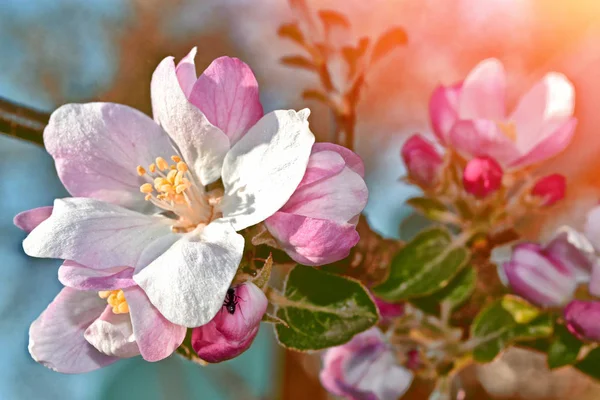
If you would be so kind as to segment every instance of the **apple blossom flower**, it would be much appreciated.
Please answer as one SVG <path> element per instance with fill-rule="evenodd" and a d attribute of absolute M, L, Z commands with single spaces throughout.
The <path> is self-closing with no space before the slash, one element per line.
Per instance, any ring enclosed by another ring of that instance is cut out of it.
<path fill-rule="evenodd" d="M 248 349 L 259 331 L 260 322 L 266 311 L 268 301 L 263 291 L 251 282 L 247 282 L 230 289 L 231 293 L 226 299 L 226 303 L 213 319 L 207 324 L 193 329 L 191 341 L 193 348 L 202 360 L 213 363 L 224 361 L 236 357 Z"/>
<path fill-rule="evenodd" d="M 478 64 L 468 75 L 463 82 L 448 87 L 440 86 L 434 91 L 430 103 L 430 113 L 433 130 L 442 144 L 453 148 L 466 157 L 489 156 L 495 159 L 505 168 L 518 168 L 543 161 L 563 151 L 572 139 L 577 120 L 573 117 L 574 101 L 574 92 L 573 85 L 564 75 L 554 72 L 548 73 L 521 98 L 513 112 L 508 114 L 506 108 L 506 76 L 502 64 L 497 59 L 487 59 Z"/>
<path fill-rule="evenodd" d="M 416 183 L 425 188 L 433 188 L 438 182 L 442 167 L 443 161 L 441 156 L 430 142 L 417 133 L 408 139 L 404 144 L 401 151 L 401 155 L 408 171 L 409 177 Z"/>
<path fill-rule="evenodd" d="M 32 323 L 29 333 L 29 352 L 36 361 L 56 371 L 66 373 L 81 373 L 91 371 L 108 365 L 120 359 L 141 355 L 146 361 L 158 361 L 167 357 L 182 343 L 187 329 L 167 321 L 150 302 L 145 294 L 132 279 L 133 269 L 124 267 L 101 270 L 89 268 L 67 260 L 59 269 L 59 277 L 62 283 L 66 285 L 40 316 Z"/>
<path fill-rule="evenodd" d="M 405 311 L 405 306 L 403 302 L 399 303 L 394 303 L 388 302 L 384 300 L 374 296 L 375 303 L 378 309 L 380 316 L 384 319 L 392 319 L 403 315 Z"/>
<path fill-rule="evenodd" d="M 320 381 L 326 389 L 333 394 L 352 400 L 370 399 L 377 400 L 396 400 L 406 392 L 412 383 L 413 373 L 407 369 L 397 364 L 393 351 L 386 342 L 383 333 L 377 328 L 372 328 L 357 335 L 346 344 L 328 349 L 323 355 L 323 367 L 320 373 Z"/>
<path fill-rule="evenodd" d="M 561 200 L 565 197 L 566 185 L 566 178 L 560 174 L 551 174 L 540 179 L 536 182 L 531 191 L 531 195 L 542 199 L 542 205 L 549 206 Z"/>
<path fill-rule="evenodd" d="M 531 243 L 521 243 L 514 248 L 511 260 L 504 264 L 503 268 L 510 285 L 516 294 L 540 306 L 549 307 L 556 307 L 565 305 L 573 298 L 577 285 L 577 280 L 575 271 L 564 264 L 561 259 L 557 258 L 537 244 Z"/>
<path fill-rule="evenodd" d="M 463 185 L 466 191 L 467 192 L 479 198 L 484 198 L 498 190 L 502 185 L 503 172 L 501 166 L 492 158 L 486 156 L 482 157 L 476 157 L 468 162 L 463 172 Z"/>
<path fill-rule="evenodd" d="M 201 76 L 195 79 L 194 50 L 176 66 L 171 56 L 159 64 L 152 77 L 151 89 L 154 120 L 127 106 L 109 103 L 70 104 L 61 107 L 53 113 L 44 134 L 45 146 L 54 159 L 60 179 L 73 197 L 55 200 L 51 215 L 32 230 L 23 244 L 26 253 L 32 256 L 70 260 L 98 271 L 106 271 L 121 266 L 133 268 L 133 280 L 166 319 L 177 326 L 196 327 L 208 323 L 221 308 L 227 291 L 238 268 L 244 246 L 244 238 L 236 232 L 263 221 L 281 209 L 291 197 L 304 176 L 314 140 L 308 126 L 308 111 L 278 110 L 262 116 L 256 81 L 249 68 L 239 60 L 223 57 L 214 61 Z"/>
<path fill-rule="evenodd" d="M 367 203 L 368 192 L 364 179 L 364 166 L 361 159 L 353 152 L 339 145 L 328 143 L 316 143 L 312 149 L 304 177 L 286 204 L 277 212 L 265 220 L 265 225 L 271 234 L 292 259 L 301 264 L 315 266 L 335 262 L 348 256 L 351 248 L 355 246 L 359 239 L 356 229 L 358 218 Z"/>
<path fill-rule="evenodd" d="M 600 341 L 600 301 L 587 301 L 573 300 L 564 309 L 563 314 L 566 326 L 571 333 L 581 339 L 585 339 L 595 341 Z"/>

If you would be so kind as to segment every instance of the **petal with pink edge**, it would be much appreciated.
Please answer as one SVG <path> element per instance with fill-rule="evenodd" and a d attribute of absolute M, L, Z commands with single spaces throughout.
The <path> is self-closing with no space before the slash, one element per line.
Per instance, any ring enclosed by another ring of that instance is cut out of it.
<path fill-rule="evenodd" d="M 553 129 L 552 133 L 544 138 L 541 142 L 537 143 L 531 151 L 511 163 L 511 167 L 521 167 L 544 161 L 562 152 L 569 144 L 573 138 L 577 122 L 577 118 L 569 118 L 569 119 L 558 124 L 553 124 L 552 128 L 548 127 L 548 129 Z"/>
<path fill-rule="evenodd" d="M 172 323 L 188 327 L 196 327 L 208 323 L 221 308 L 227 291 L 240 263 L 244 247 L 244 238 L 235 232 L 229 223 L 217 219 L 198 232 L 191 232 L 178 241 L 165 252 L 145 268 L 137 270 L 134 279 L 145 292 L 153 305 Z"/>
<path fill-rule="evenodd" d="M 346 166 L 358 174 L 363 178 L 365 174 L 365 169 L 364 164 L 360 156 L 348 149 L 342 146 L 332 143 L 321 142 L 314 144 L 312 150 L 312 155 L 324 151 L 331 151 L 336 152 L 345 160 Z"/>
<path fill-rule="evenodd" d="M 358 243 L 359 237 L 354 225 L 349 223 L 338 223 L 333 221 L 311 218 L 278 211 L 264 222 L 271 234 L 280 244 L 289 256 L 295 261 L 304 265 L 316 266 L 331 263 L 342 259 L 348 256 L 352 247 Z"/>
<path fill-rule="evenodd" d="M 225 220 L 231 222 L 236 231 L 257 224 L 275 213 L 289 200 L 304 176 L 313 144 L 315 139 L 308 126 L 309 109 L 298 112 L 291 110 L 278 110 L 265 115 L 229 152 L 224 161 L 222 177 L 225 193 L 220 205 Z"/>
<path fill-rule="evenodd" d="M 28 233 L 30 232 L 42 222 L 51 216 L 53 206 L 44 206 L 42 207 L 36 208 L 21 212 L 14 217 L 13 222 L 15 226 Z"/>
<path fill-rule="evenodd" d="M 107 306 L 101 316 L 92 323 L 86 330 L 84 336 L 88 343 L 95 347 L 100 353 L 121 358 L 129 358 L 140 354 L 133 331 L 131 319 L 129 313 L 119 314 L 115 314 L 110 306 Z"/>
<path fill-rule="evenodd" d="M 248 65 L 236 58 L 221 57 L 214 60 L 196 81 L 188 99 L 203 112 L 211 123 L 221 129 L 228 136 L 232 147 L 263 115 L 263 109 L 260 102 L 258 84 L 251 69 Z"/>
<path fill-rule="evenodd" d="M 509 119 L 515 123 L 517 130 L 517 145 L 522 153 L 531 151 L 541 142 L 551 135 L 572 117 L 574 109 L 574 87 L 564 75 L 557 73 L 549 73 L 522 97 Z"/>
<path fill-rule="evenodd" d="M 105 269 L 101 270 L 90 268 L 72 261 L 67 260 L 61 266 L 58 271 L 58 279 L 64 285 L 79 290 L 90 290 L 97 291 L 122 289 L 136 285 L 132 278 L 134 269 L 129 267 L 118 267 Z"/>
<path fill-rule="evenodd" d="M 142 289 L 136 286 L 124 289 L 124 294 L 130 309 L 131 323 L 133 327 L 133 331 L 141 354 L 144 359 L 152 362 L 161 360 L 171 355 L 183 341 L 186 334 L 186 328 L 172 323 L 165 319 L 160 313 L 150 302 L 148 298 Z"/>
<path fill-rule="evenodd" d="M 504 68 L 500 61 L 496 59 L 488 59 L 481 62 L 472 70 L 464 81 L 462 86 L 459 103 L 459 115 L 460 119 L 477 119 L 504 120 L 506 116 L 506 78 Z"/>
<path fill-rule="evenodd" d="M 341 172 L 345 167 L 345 162 L 339 153 L 332 151 L 321 151 L 316 153 L 313 151 L 310 156 L 304 176 L 298 187 L 299 188 L 303 186 L 312 184 L 334 176 Z"/>
<path fill-rule="evenodd" d="M 228 137 L 218 128 L 213 125 L 199 109 L 188 101 L 178 79 L 173 57 L 166 57 L 158 66 L 153 74 L 151 84 L 152 107 L 155 120 L 163 127 L 175 143 L 184 159 L 200 181 L 204 185 L 214 182 L 220 177 L 223 160 L 230 146 Z"/>
<path fill-rule="evenodd" d="M 588 239 L 596 251 L 596 252 L 600 252 L 600 206 L 596 206 L 589 211 L 586 217 L 586 220 L 584 230 L 585 235 Z"/>
<path fill-rule="evenodd" d="M 176 73 L 179 84 L 185 95 L 188 98 L 197 79 L 196 70 L 194 60 L 197 52 L 197 48 L 195 46 L 185 57 L 180 60 L 176 67 Z"/>
<path fill-rule="evenodd" d="M 118 360 L 118 358 L 107 356 L 99 352 L 84 339 L 84 332 L 102 313 L 106 307 L 106 302 L 98 297 L 97 292 L 85 292 L 65 287 L 42 314 L 32 324 L 29 331 L 29 351 L 33 359 L 52 370 L 63 373 L 82 373 L 92 371 L 110 364 Z"/>
<path fill-rule="evenodd" d="M 505 136 L 494 121 L 480 119 L 478 120 L 462 120 L 457 122 L 452 129 L 450 133 L 450 143 L 458 152 L 471 157 L 489 156 L 497 161 L 502 165 L 506 165 L 518 158 L 519 154 L 513 141 Z"/>
<path fill-rule="evenodd" d="M 459 106 L 459 98 L 463 82 L 449 87 L 440 86 L 435 89 L 431 97 L 429 105 L 429 112 L 434 133 L 442 144 L 448 144 L 448 136 L 454 124 L 459 118 L 458 110 Z"/>
<path fill-rule="evenodd" d="M 345 223 L 349 221 L 362 212 L 367 203 L 368 197 L 368 190 L 363 178 L 348 168 L 344 168 L 340 173 L 327 179 L 309 185 L 305 185 L 299 188 L 281 210 L 281 211 L 318 219 L 325 219 Z"/>
<path fill-rule="evenodd" d="M 121 266 L 133 266 L 147 265 L 152 257 L 146 256 L 151 248 L 158 245 L 163 246 L 164 237 L 179 237 L 171 232 L 169 219 L 158 216 L 149 216 L 126 209 L 116 205 L 88 198 L 68 198 L 55 200 L 53 214 L 33 230 L 23 242 L 23 247 L 28 256 L 72 260 L 92 268 L 103 269 Z M 152 254 L 155 258 L 160 251 Z"/>
<path fill-rule="evenodd" d="M 45 147 L 55 160 L 57 171 L 62 183 L 73 197 L 90 197 L 138 210 L 147 210 L 151 205 L 140 195 L 139 188 L 146 181 L 137 174 L 137 165 L 149 165 L 157 157 L 170 157 L 174 151 L 165 132 L 149 117 L 137 110 L 123 105 L 108 103 L 89 103 L 85 104 L 68 104 L 61 107 L 52 114 L 49 123 L 44 132 Z"/>

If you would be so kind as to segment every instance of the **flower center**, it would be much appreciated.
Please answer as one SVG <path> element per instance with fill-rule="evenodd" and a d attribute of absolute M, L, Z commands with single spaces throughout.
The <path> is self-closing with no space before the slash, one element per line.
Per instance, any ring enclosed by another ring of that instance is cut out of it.
<path fill-rule="evenodd" d="M 512 141 L 515 142 L 517 137 L 516 126 L 514 122 L 510 121 L 505 122 L 497 121 L 496 123 L 501 132 Z"/>
<path fill-rule="evenodd" d="M 223 195 L 222 189 L 215 189 L 207 192 L 205 187 L 196 183 L 186 163 L 184 163 L 179 156 L 175 155 L 170 158 L 174 162 L 171 164 L 161 157 L 157 157 L 154 163 L 150 164 L 147 170 L 141 166 L 137 166 L 137 173 L 148 181 L 140 186 L 140 191 L 145 194 L 145 199 L 159 208 L 174 214 L 174 222 L 172 226 L 172 230 L 179 233 L 188 232 L 201 225 L 206 225 L 219 216 L 214 207 L 220 202 Z"/>
<path fill-rule="evenodd" d="M 107 300 L 107 302 L 112 308 L 113 313 L 118 314 L 124 314 L 129 312 L 129 307 L 127 302 L 125 298 L 123 290 L 111 290 L 109 291 L 102 291 L 98 292 L 100 297 Z"/>

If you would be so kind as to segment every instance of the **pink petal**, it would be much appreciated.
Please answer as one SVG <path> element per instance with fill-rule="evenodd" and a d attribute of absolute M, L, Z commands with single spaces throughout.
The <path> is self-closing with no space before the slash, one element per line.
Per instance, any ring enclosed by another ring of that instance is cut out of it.
<path fill-rule="evenodd" d="M 591 295 L 596 297 L 600 297 L 600 263 L 597 261 L 593 266 L 591 272 L 591 273 L 588 290 Z"/>
<path fill-rule="evenodd" d="M 135 209 L 144 210 L 150 206 L 138 189 L 146 181 L 137 174 L 137 165 L 147 166 L 159 156 L 169 158 L 174 152 L 167 135 L 154 121 L 139 111 L 123 105 L 108 103 L 89 103 L 85 104 L 68 104 L 61 107 L 52 114 L 50 121 L 44 132 L 45 147 L 54 159 L 59 177 L 71 195 L 77 197 L 90 197 Z"/>
<path fill-rule="evenodd" d="M 544 140 L 572 117 L 574 108 L 574 87 L 564 75 L 557 73 L 549 73 L 522 97 L 510 118 L 516 124 L 517 132 L 517 147 L 524 153 L 532 151 L 538 144 Z"/>
<path fill-rule="evenodd" d="M 515 160 L 511 164 L 512 167 L 522 167 L 546 160 L 562 152 L 570 143 L 574 133 L 577 122 L 577 118 L 569 118 L 569 119 L 555 127 L 552 133 L 543 140 L 535 145 L 535 147 L 528 153 Z"/>
<path fill-rule="evenodd" d="M 359 236 L 353 224 L 336 222 L 328 220 L 312 218 L 283 212 L 278 212 L 265 221 L 268 230 L 281 245 L 288 255 L 297 262 L 306 265 L 315 266 L 327 264 L 340 260 L 348 256 L 352 247 L 358 243 Z"/>
<path fill-rule="evenodd" d="M 106 366 L 118 360 L 116 357 L 110 357 L 100 353 L 84 339 L 84 332 L 92 322 L 100 316 L 106 307 L 106 301 L 99 298 L 96 292 L 85 292 L 65 287 L 42 314 L 32 324 L 29 331 L 29 351 L 34 360 L 49 368 L 62 373 L 85 373 Z"/>
<path fill-rule="evenodd" d="M 342 146 L 333 143 L 322 142 L 318 143 L 315 143 L 312 148 L 312 154 L 316 154 L 320 152 L 327 151 L 331 151 L 336 152 L 345 160 L 346 166 L 364 178 L 365 173 L 365 169 L 364 164 L 361 158 L 357 154 L 350 150 Z"/>
<path fill-rule="evenodd" d="M 177 78 L 182 89 L 186 97 L 189 98 L 190 94 L 195 83 L 197 79 L 196 70 L 194 60 L 196 55 L 197 49 L 195 46 L 185 57 L 180 60 L 176 67 L 176 72 Z"/>
<path fill-rule="evenodd" d="M 458 110 L 459 104 L 459 98 L 462 87 L 462 82 L 449 87 L 440 86 L 435 89 L 431 97 L 429 105 L 429 111 L 433 130 L 441 144 L 448 144 L 448 136 L 454 124 L 459 118 Z"/>
<path fill-rule="evenodd" d="M 24 231 L 28 233 L 30 232 L 42 222 L 51 216 L 53 206 L 45 206 L 43 207 L 36 208 L 21 212 L 14 217 L 13 222 L 17 227 Z"/>
<path fill-rule="evenodd" d="M 584 229 L 585 236 L 586 236 L 597 252 L 600 252 L 600 206 L 596 206 L 589 211 L 586 217 L 586 221 Z"/>
<path fill-rule="evenodd" d="M 129 313 L 120 314 L 116 314 L 112 311 L 112 307 L 107 305 L 102 315 L 91 324 L 86 330 L 84 336 L 86 340 L 100 352 L 109 356 L 113 356 L 121 358 L 129 358 L 139 355 L 140 351 L 136 342 Z"/>
<path fill-rule="evenodd" d="M 23 248 L 27 254 L 34 257 L 55 258 L 75 261 L 92 268 L 103 269 L 124 266 L 136 267 L 146 265 L 166 249 L 180 236 L 171 232 L 169 219 L 158 216 L 149 216 L 126 209 L 116 205 L 88 198 L 67 198 L 55 200 L 53 214 L 33 230 L 23 242 Z M 163 242 L 166 237 L 167 242 Z"/>
<path fill-rule="evenodd" d="M 260 102 L 258 84 L 249 66 L 236 58 L 221 57 L 214 60 L 198 79 L 194 85 L 189 97 L 190 102 L 197 106 L 206 116 L 211 123 L 219 128 L 229 137 L 231 145 L 235 144 L 263 115 L 263 109 Z"/>
<path fill-rule="evenodd" d="M 348 168 L 344 168 L 339 174 L 312 184 L 299 187 L 289 200 L 280 211 L 317 219 L 324 219 L 344 223 L 348 222 L 362 211 L 366 205 L 368 197 L 368 190 L 362 177 Z"/>
<path fill-rule="evenodd" d="M 141 354 L 144 359 L 152 362 L 161 360 L 169 356 L 180 346 L 184 339 L 186 334 L 186 328 L 172 323 L 165 319 L 151 303 L 142 289 L 136 286 L 124 289 L 124 293 L 130 309 L 131 322 L 133 327 L 133 331 Z"/>
<path fill-rule="evenodd" d="M 136 285 L 132 278 L 134 269 L 127 267 L 118 267 L 101 270 L 90 268 L 72 261 L 67 260 L 61 266 L 58 271 L 58 279 L 64 285 L 79 290 L 91 290 L 95 291 L 114 290 L 122 289 Z"/>
<path fill-rule="evenodd" d="M 588 301 L 574 300 L 566 306 L 563 312 L 565 323 L 570 332 L 581 339 L 594 341 L 596 342 L 600 341 L 600 302 L 596 301 Z"/>
<path fill-rule="evenodd" d="M 304 177 L 298 186 L 299 188 L 336 175 L 342 171 L 346 164 L 344 160 L 339 153 L 331 151 L 323 151 L 315 153 L 313 145 L 313 151 L 310 156 Z"/>
<path fill-rule="evenodd" d="M 166 57 L 158 66 L 153 74 L 151 84 L 152 107 L 155 120 L 162 126 L 178 147 L 182 156 L 201 183 L 205 185 L 213 182 L 220 177 L 223 160 L 229 148 L 229 139 L 220 129 L 211 124 L 204 114 L 196 107 L 188 101 L 177 78 L 173 57 Z"/>
<path fill-rule="evenodd" d="M 479 63 L 469 74 L 463 83 L 459 103 L 459 115 L 460 119 L 477 119 L 504 120 L 506 116 L 505 100 L 506 82 L 505 72 L 502 64 L 496 59 L 488 59 Z"/>
<path fill-rule="evenodd" d="M 495 122 L 488 120 L 479 119 L 479 120 L 458 121 L 454 126 L 450 133 L 450 143 L 457 151 L 471 157 L 488 156 L 505 165 L 516 159 L 519 155 L 514 143 L 508 137 L 504 135 Z"/>

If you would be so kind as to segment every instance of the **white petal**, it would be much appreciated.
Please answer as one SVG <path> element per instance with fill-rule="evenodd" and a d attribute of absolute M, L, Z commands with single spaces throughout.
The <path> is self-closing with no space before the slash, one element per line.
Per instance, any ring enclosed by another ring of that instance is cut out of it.
<path fill-rule="evenodd" d="M 223 160 L 229 148 L 229 139 L 220 129 L 211 124 L 202 112 L 195 106 L 188 101 L 177 78 L 173 57 L 167 57 L 159 64 L 153 75 L 151 85 L 152 106 L 155 120 L 159 122 L 173 140 L 179 149 L 181 154 L 202 184 L 212 183 L 220 177 Z"/>
<path fill-rule="evenodd" d="M 158 252 L 154 249 L 165 241 L 165 237 L 179 237 L 171 232 L 168 219 L 160 216 L 149 216 L 126 209 L 116 205 L 88 198 L 69 198 L 55 200 L 53 214 L 33 230 L 23 243 L 24 251 L 31 256 L 72 260 L 89 267 L 101 269 L 122 266 L 137 267 L 146 264 L 169 246 L 164 247 Z"/>
<path fill-rule="evenodd" d="M 188 327 L 196 327 L 208 323 L 221 308 L 227 291 L 238 268 L 244 248 L 244 238 L 233 230 L 230 224 L 217 220 L 205 227 L 201 233 L 194 232 L 185 236 L 149 265 L 135 274 L 134 279 L 145 292 L 154 306 L 172 323 Z"/>
<path fill-rule="evenodd" d="M 114 314 L 108 305 L 102 315 L 87 328 L 84 335 L 86 340 L 100 352 L 106 355 L 122 358 L 129 358 L 140 354 L 133 332 L 131 320 L 129 313 L 121 314 Z"/>
<path fill-rule="evenodd" d="M 282 207 L 296 190 L 304 175 L 315 138 L 308 128 L 308 120 L 309 110 L 305 109 L 299 112 L 278 110 L 265 115 L 249 131 L 229 152 L 225 158 L 222 175 L 225 192 L 221 205 L 224 218 L 232 223 L 236 231 L 258 223 L 272 215 Z"/>

